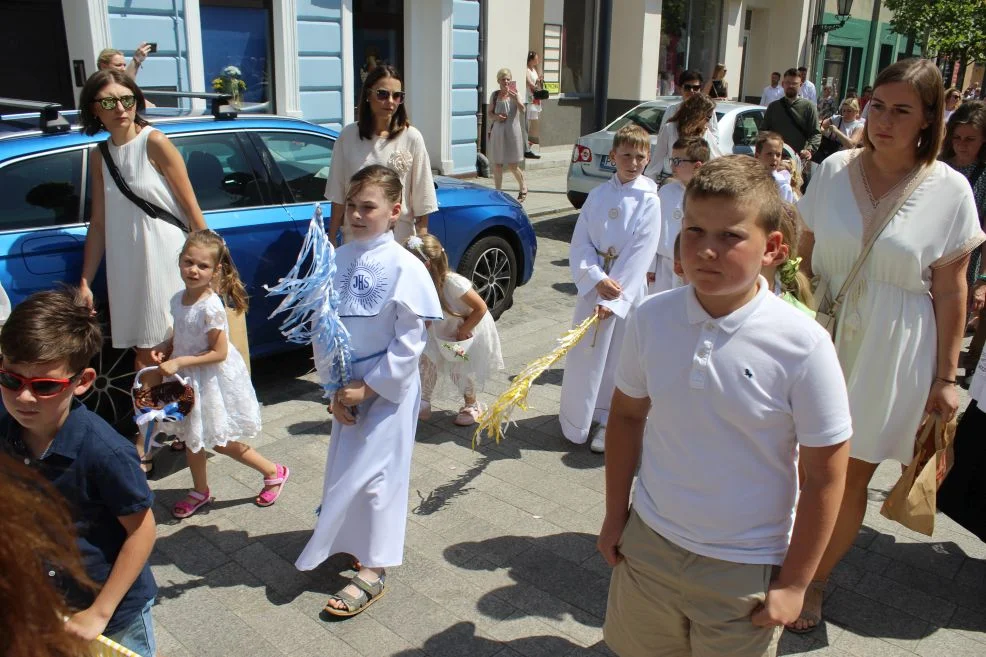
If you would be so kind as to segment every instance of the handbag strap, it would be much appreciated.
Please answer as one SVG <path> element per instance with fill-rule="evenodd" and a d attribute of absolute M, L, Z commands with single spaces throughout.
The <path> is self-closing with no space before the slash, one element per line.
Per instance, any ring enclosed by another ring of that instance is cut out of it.
<path fill-rule="evenodd" d="M 867 241 L 835 298 L 832 305 L 830 314 L 835 316 L 845 296 L 856 280 L 876 241 L 917 187 L 927 178 L 935 165 L 931 164 L 920 168 L 902 192 L 890 211 L 884 216 L 878 228 Z M 863 167 L 863 162 L 859 161 L 858 166 Z"/>
<path fill-rule="evenodd" d="M 792 106 L 784 102 L 784 98 L 779 100 L 791 118 L 795 126 L 805 139 L 810 139 L 811 136 L 808 130 L 802 125 L 800 117 L 794 111 Z"/>
<path fill-rule="evenodd" d="M 147 215 L 153 218 L 160 219 L 179 228 L 184 233 L 189 234 L 189 229 L 187 225 L 167 210 L 138 196 L 130 187 L 122 175 L 110 153 L 107 141 L 103 141 L 98 146 L 101 154 L 109 172 L 119 191 Z"/>

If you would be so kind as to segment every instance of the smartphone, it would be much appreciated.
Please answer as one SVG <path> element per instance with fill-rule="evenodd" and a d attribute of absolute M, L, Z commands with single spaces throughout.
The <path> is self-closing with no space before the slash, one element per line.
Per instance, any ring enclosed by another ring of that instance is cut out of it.
<path fill-rule="evenodd" d="M 158 48 L 158 44 L 156 42 L 152 43 L 148 43 L 149 49 L 149 53 L 153 53 L 157 52 Z"/>
<path fill-rule="evenodd" d="M 508 84 L 508 89 L 512 92 L 516 93 L 517 91 L 517 85 L 516 81 L 511 80 Z"/>

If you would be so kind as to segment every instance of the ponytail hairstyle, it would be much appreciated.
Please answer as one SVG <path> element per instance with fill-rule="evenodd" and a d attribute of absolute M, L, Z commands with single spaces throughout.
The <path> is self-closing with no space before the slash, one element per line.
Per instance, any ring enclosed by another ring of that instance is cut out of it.
<path fill-rule="evenodd" d="M 425 234 L 418 236 L 411 236 L 404 243 L 405 248 L 417 257 L 425 264 L 434 283 L 438 294 L 441 306 L 445 314 L 456 317 L 462 317 L 461 313 L 457 313 L 450 308 L 444 294 L 444 285 L 450 270 L 446 252 L 437 238 L 430 234 Z"/>
<path fill-rule="evenodd" d="M 191 233 L 187 238 L 182 250 L 181 255 L 191 246 L 212 250 L 215 255 L 216 276 L 218 280 L 213 283 L 213 289 L 221 296 L 228 307 L 237 311 L 246 312 L 249 305 L 249 296 L 233 262 L 227 245 L 222 237 L 216 232 L 210 229 L 206 229 Z"/>
<path fill-rule="evenodd" d="M 782 291 L 791 293 L 796 299 L 810 308 L 814 307 L 814 300 L 810 280 L 800 269 L 801 259 L 798 255 L 798 246 L 801 237 L 803 221 L 796 206 L 787 202 L 781 202 L 784 209 L 780 224 L 780 230 L 783 236 L 783 243 L 789 246 L 788 259 L 778 266 L 777 270 L 781 285 Z"/>

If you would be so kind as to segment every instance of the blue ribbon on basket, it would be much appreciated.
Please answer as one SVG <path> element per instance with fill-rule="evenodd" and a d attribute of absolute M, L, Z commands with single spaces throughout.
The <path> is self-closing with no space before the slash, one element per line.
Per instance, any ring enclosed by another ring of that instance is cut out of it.
<path fill-rule="evenodd" d="M 180 422 L 184 420 L 185 416 L 179 409 L 178 402 L 172 402 L 159 409 L 155 408 L 144 407 L 138 408 L 134 418 L 135 423 L 139 427 L 145 427 L 144 449 L 145 453 L 149 452 L 152 447 L 160 447 L 160 445 L 153 440 L 153 429 L 156 422 Z"/>
<path fill-rule="evenodd" d="M 339 296 L 332 283 L 336 272 L 334 245 L 325 230 L 321 204 L 317 204 L 295 265 L 275 286 L 265 286 L 269 296 L 284 294 L 285 298 L 269 317 L 288 312 L 279 328 L 287 340 L 299 344 L 312 344 L 315 366 L 326 399 L 353 379 L 351 337 L 338 313 Z"/>

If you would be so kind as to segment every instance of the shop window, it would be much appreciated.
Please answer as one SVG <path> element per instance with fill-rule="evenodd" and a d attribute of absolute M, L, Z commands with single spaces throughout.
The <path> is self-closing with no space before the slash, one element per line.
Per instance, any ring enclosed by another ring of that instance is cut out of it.
<path fill-rule="evenodd" d="M 564 0 L 562 19 L 562 37 L 560 81 L 560 91 L 565 94 L 591 94 L 593 90 L 593 83 L 596 12 L 596 0 Z"/>
<path fill-rule="evenodd" d="M 697 69 L 702 73 L 706 80 L 710 79 L 713 67 L 720 59 L 719 44 L 723 7 L 723 0 L 666 0 L 662 3 L 661 42 L 659 57 L 659 71 L 668 73 L 676 85 L 680 73 L 687 69 Z"/>
<path fill-rule="evenodd" d="M 274 86 L 273 81 L 272 24 L 270 0 L 200 0 L 200 19 L 202 35 L 203 60 L 207 86 L 214 90 L 235 95 L 244 107 L 264 111 L 273 111 Z"/>

